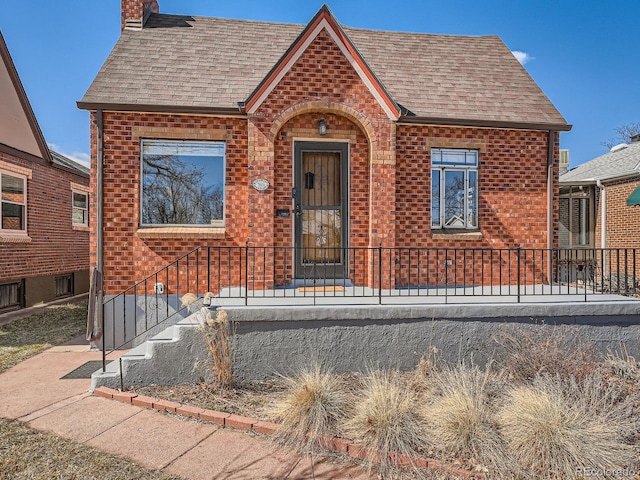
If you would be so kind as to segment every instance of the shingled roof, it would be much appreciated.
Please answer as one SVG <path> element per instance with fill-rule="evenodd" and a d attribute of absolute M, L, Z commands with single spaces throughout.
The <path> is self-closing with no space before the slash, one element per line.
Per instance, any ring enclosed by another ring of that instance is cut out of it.
<path fill-rule="evenodd" d="M 571 170 L 560 176 L 560 182 L 564 184 L 579 183 L 594 183 L 598 180 L 613 180 L 629 176 L 640 176 L 640 141 L 634 142 L 624 147 L 621 145 L 614 150 L 585 163 Z"/>
<path fill-rule="evenodd" d="M 123 110 L 150 108 L 154 110 L 197 112 L 238 112 L 238 103 L 246 100 L 305 28 L 299 25 L 200 17 L 152 14 L 141 31 L 125 30 L 92 84 L 78 105 L 85 109 L 108 108 Z M 498 36 L 469 37 L 365 30 L 341 26 L 343 30 L 394 101 L 403 109 L 403 120 L 428 121 L 442 123 L 538 125 L 543 128 L 566 130 L 571 128 Z"/>

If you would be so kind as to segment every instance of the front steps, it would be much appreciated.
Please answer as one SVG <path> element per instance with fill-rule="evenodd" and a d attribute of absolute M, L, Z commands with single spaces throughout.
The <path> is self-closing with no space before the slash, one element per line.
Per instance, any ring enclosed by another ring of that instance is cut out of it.
<path fill-rule="evenodd" d="M 116 360 L 108 363 L 104 373 L 101 369 L 93 373 L 90 390 L 103 386 L 119 389 L 152 384 L 166 385 L 182 383 L 192 383 L 207 377 L 207 364 L 208 354 L 199 330 L 200 318 L 205 318 L 208 309 L 204 308 L 199 312 L 195 313 L 166 328 L 160 333 L 122 355 L 121 360 Z"/>

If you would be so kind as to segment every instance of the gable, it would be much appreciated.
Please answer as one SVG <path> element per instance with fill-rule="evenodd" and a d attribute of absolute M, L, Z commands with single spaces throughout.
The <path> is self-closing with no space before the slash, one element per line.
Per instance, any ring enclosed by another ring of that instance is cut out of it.
<path fill-rule="evenodd" d="M 246 111 L 250 114 L 255 113 L 262 103 L 318 37 L 322 32 L 326 32 L 330 37 L 370 92 L 390 119 L 397 120 L 401 114 L 398 107 L 388 94 L 385 88 L 379 81 L 336 21 L 326 5 L 321 9 L 268 74 L 249 97 L 246 102 Z"/>
<path fill-rule="evenodd" d="M 389 118 L 388 113 L 367 87 L 349 61 L 327 31 L 323 29 L 269 92 L 262 103 L 256 106 L 255 115 L 263 119 L 272 119 L 278 118 L 293 106 L 306 105 L 310 102 L 319 102 L 323 105 L 341 106 L 350 108 L 371 120 L 386 122 Z"/>
<path fill-rule="evenodd" d="M 48 150 L 13 63 L 3 38 L 0 33 L 0 74 L 0 114 L 0 143 L 14 150 L 26 153 L 39 158 L 49 158 Z"/>

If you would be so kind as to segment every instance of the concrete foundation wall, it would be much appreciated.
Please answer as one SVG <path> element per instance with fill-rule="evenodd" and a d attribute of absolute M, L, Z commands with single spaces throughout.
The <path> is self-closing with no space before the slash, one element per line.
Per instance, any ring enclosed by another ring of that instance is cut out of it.
<path fill-rule="evenodd" d="M 561 327 L 563 334 L 576 336 L 593 343 L 598 352 L 605 356 L 608 351 L 619 351 L 623 344 L 634 358 L 640 358 L 640 314 L 621 314 L 617 315 L 567 316 L 557 317 L 544 316 L 489 318 L 439 318 L 355 319 L 331 319 L 291 321 L 238 321 L 234 349 L 234 361 L 235 377 L 239 379 L 258 380 L 270 377 L 277 373 L 286 374 L 295 373 L 297 368 L 316 362 L 337 372 L 364 371 L 370 368 L 397 368 L 402 370 L 413 369 L 420 359 L 435 347 L 440 362 L 453 365 L 463 362 L 483 366 L 490 360 L 499 360 L 503 353 L 496 339 L 502 329 L 519 332 L 543 329 L 550 334 Z"/>
<path fill-rule="evenodd" d="M 24 279 L 25 300 L 24 301 L 24 306 L 29 307 L 40 304 L 54 301 L 58 299 L 55 294 L 55 278 L 60 275 L 49 275 L 45 276 L 29 277 Z M 70 296 L 87 293 L 89 289 L 89 270 L 75 272 L 70 272 L 73 276 L 73 289 Z"/>
<path fill-rule="evenodd" d="M 555 329 L 562 329 L 560 333 L 591 342 L 603 356 L 610 351 L 619 351 L 623 345 L 630 355 L 640 359 L 640 302 L 628 301 L 615 304 L 535 305 L 435 306 L 421 306 L 266 308 L 229 307 L 224 310 L 235 329 L 232 348 L 235 380 L 263 380 L 278 374 L 292 374 L 302 367 L 317 363 L 336 372 L 365 371 L 372 368 L 414 369 L 421 357 L 436 347 L 440 364 L 457 364 L 462 362 L 483 366 L 490 360 L 499 360 L 503 353 L 495 337 L 504 329 L 524 333 L 538 328 L 553 335 Z M 211 363 L 198 327 L 198 315 L 192 315 L 149 344 L 137 348 L 123 364 L 124 386 L 152 384 L 173 384 L 191 382 L 211 377 Z M 119 386 L 119 378 L 113 376 L 102 379 L 94 377 L 93 386 Z"/>

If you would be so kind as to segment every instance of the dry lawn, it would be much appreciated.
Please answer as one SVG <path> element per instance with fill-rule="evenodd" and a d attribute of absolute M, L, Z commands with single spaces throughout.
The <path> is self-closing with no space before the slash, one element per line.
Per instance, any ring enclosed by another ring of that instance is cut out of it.
<path fill-rule="evenodd" d="M 86 331 L 87 303 L 52 306 L 42 311 L 0 326 L 0 374 L 18 363 L 43 351 L 53 346 L 64 342 Z"/>
<path fill-rule="evenodd" d="M 183 477 L 171 476 L 159 472 L 147 470 L 131 462 L 72 441 L 60 438 L 54 435 L 34 430 L 17 421 L 0 419 L 0 478 L 10 480 L 45 479 L 86 480 L 177 480 Z"/>

